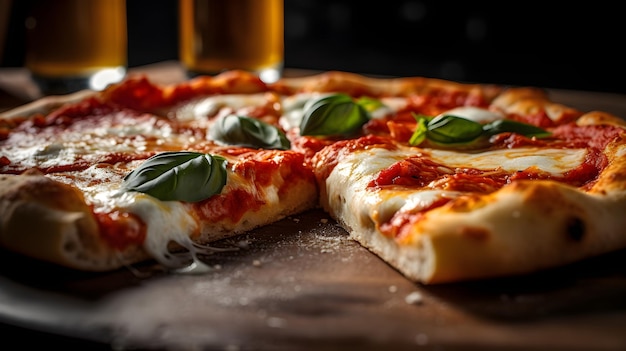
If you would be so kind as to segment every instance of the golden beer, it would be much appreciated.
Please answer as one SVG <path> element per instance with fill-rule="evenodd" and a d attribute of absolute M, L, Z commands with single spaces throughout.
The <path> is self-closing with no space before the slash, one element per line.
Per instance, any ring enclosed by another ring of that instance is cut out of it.
<path fill-rule="evenodd" d="M 118 81 L 123 77 L 127 64 L 127 43 L 126 8 L 125 0 L 38 0 L 33 2 L 29 16 L 26 21 L 27 37 L 25 64 L 36 80 L 50 80 L 59 83 L 65 80 L 87 80 L 100 71 L 100 85 Z M 104 86 L 91 86 L 91 88 L 103 88 Z"/>
<path fill-rule="evenodd" d="M 269 82 L 277 80 L 282 72 L 284 53 L 284 37 L 283 0 L 179 0 L 179 7 L 179 55 L 182 63 L 191 75 L 198 74 L 214 74 L 231 69 L 242 69 L 258 73 L 262 79 Z"/>

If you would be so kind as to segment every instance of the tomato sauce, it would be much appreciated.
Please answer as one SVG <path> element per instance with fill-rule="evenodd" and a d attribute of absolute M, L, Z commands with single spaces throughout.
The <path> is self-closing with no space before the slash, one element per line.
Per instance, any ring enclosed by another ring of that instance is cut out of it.
<path fill-rule="evenodd" d="M 114 211 L 109 213 L 94 213 L 97 219 L 100 231 L 100 236 L 113 248 L 122 250 L 131 246 L 141 246 L 146 238 L 147 230 L 146 224 L 137 216 L 133 214 L 124 212 Z"/>
<path fill-rule="evenodd" d="M 312 161 L 315 173 L 318 179 L 326 179 L 343 156 L 359 150 L 376 147 L 389 149 L 390 150 L 397 148 L 390 140 L 390 139 L 373 135 L 371 135 L 355 139 L 344 140 L 328 145 L 315 155 Z"/>
<path fill-rule="evenodd" d="M 234 189 L 224 194 L 216 195 L 206 200 L 196 203 L 191 204 L 194 213 L 203 221 L 213 222 L 222 221 L 227 218 L 233 223 L 238 222 L 246 212 L 253 211 L 257 211 L 266 202 L 257 195 L 253 194 L 246 190 L 242 189 Z"/>
<path fill-rule="evenodd" d="M 442 207 L 452 200 L 451 199 L 442 197 L 435 201 L 430 205 L 416 212 L 398 212 L 388 221 L 381 224 L 378 228 L 383 235 L 394 238 L 400 238 L 410 234 L 410 229 L 413 228 L 413 224 L 419 222 L 424 216 L 428 212 L 436 208 Z"/>
<path fill-rule="evenodd" d="M 238 222 L 246 212 L 258 211 L 262 206 L 268 204 L 265 198 L 265 186 L 278 185 L 278 196 L 282 197 L 289 191 L 293 191 L 293 186 L 300 181 L 307 181 L 311 184 L 316 183 L 311 169 L 306 166 L 304 160 L 304 155 L 292 151 L 262 150 L 231 148 L 229 152 L 242 158 L 230 168 L 233 172 L 245 179 L 245 184 L 249 184 L 249 188 L 232 189 L 224 194 L 217 195 L 203 201 L 191 204 L 192 209 L 197 213 L 201 220 L 216 221 L 227 219 L 234 223 Z M 283 180 L 280 184 L 273 184 L 279 174 Z"/>
<path fill-rule="evenodd" d="M 604 150 L 609 143 L 623 137 L 626 133 L 624 129 L 620 127 L 611 125 L 601 125 L 579 126 L 574 123 L 569 123 L 557 127 L 552 130 L 553 138 L 564 141 L 564 147 L 569 147 L 573 148 L 578 147 L 586 147 Z"/>
<path fill-rule="evenodd" d="M 418 94 L 410 96 L 407 100 L 408 104 L 406 109 L 413 112 L 430 116 L 435 116 L 456 107 L 465 106 L 487 107 L 489 103 L 485 97 L 479 94 L 473 93 L 471 91 L 451 89 L 447 90 L 441 89 L 429 90 L 426 94 Z"/>

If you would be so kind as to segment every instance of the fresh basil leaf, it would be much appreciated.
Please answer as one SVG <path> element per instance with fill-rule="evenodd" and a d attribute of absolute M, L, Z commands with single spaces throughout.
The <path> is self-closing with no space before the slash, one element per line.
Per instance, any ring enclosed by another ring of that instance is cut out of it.
<path fill-rule="evenodd" d="M 467 119 L 451 115 L 441 115 L 430 120 L 427 126 L 427 138 L 435 142 L 448 144 L 453 143 L 463 143 L 471 141 L 479 137 L 484 132 L 481 124 Z"/>
<path fill-rule="evenodd" d="M 427 136 L 427 118 L 419 117 L 418 115 L 414 115 L 417 121 L 416 128 L 409 141 L 409 145 L 413 146 L 417 146 L 425 140 Z"/>
<path fill-rule="evenodd" d="M 510 132 L 520 134 L 529 137 L 536 137 L 540 138 L 547 137 L 551 135 L 551 133 L 543 129 L 530 124 L 523 123 L 504 119 L 506 120 L 497 120 L 493 122 L 483 125 L 483 130 L 485 134 L 490 136 L 505 132 Z"/>
<path fill-rule="evenodd" d="M 201 201 L 221 192 L 226 183 L 227 177 L 226 167 L 227 163 L 226 159 L 220 156 L 193 152 L 164 152 L 151 157 L 123 178 L 122 190 L 135 191 L 145 193 L 164 201 L 170 201 L 174 200 L 192 202 Z"/>
<path fill-rule="evenodd" d="M 380 100 L 365 96 L 359 98 L 356 102 L 359 105 L 365 108 L 368 112 L 372 112 L 380 108 L 386 106 Z"/>
<path fill-rule="evenodd" d="M 409 145 L 413 146 L 417 146 L 427 139 L 436 143 L 443 144 L 465 144 L 494 135 L 505 132 L 509 132 L 521 134 L 525 136 L 540 138 L 550 136 L 550 132 L 536 126 L 510 120 L 499 120 L 483 125 L 477 122 L 464 118 L 452 115 L 441 115 L 434 117 L 413 113 L 413 115 L 417 122 L 416 128 L 413 134 L 409 140 Z"/>
<path fill-rule="evenodd" d="M 245 116 L 231 115 L 227 115 L 216 120 L 209 132 L 209 137 L 217 142 L 228 145 L 233 145 L 252 148 L 275 149 L 286 150 L 290 148 L 290 142 L 283 131 L 273 126 L 258 119 Z"/>
<path fill-rule="evenodd" d="M 307 135 L 326 136 L 339 135 L 348 135 L 353 133 L 364 125 L 370 118 L 369 114 L 365 107 L 358 104 L 347 94 L 333 94 L 314 100 L 306 106 L 303 118 L 300 125 L 300 135 Z"/>

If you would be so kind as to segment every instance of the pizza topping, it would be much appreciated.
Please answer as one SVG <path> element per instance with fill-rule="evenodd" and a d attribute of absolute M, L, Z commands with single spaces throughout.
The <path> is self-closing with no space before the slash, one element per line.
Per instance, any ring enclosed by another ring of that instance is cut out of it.
<path fill-rule="evenodd" d="M 145 193 L 164 201 L 170 201 L 175 200 L 191 202 L 195 202 L 203 200 L 220 193 L 226 182 L 227 177 L 226 168 L 226 159 L 220 156 L 191 152 L 164 152 L 151 157 L 130 173 L 123 178 L 122 190 L 135 191 Z"/>
<path fill-rule="evenodd" d="M 268 99 L 264 93 L 256 94 L 238 94 L 216 95 L 191 100 L 180 105 L 171 113 L 176 115 L 176 119 L 182 121 L 191 121 L 216 116 L 222 109 L 227 108 L 231 111 L 241 111 L 245 109 L 249 109 L 259 108 L 267 104 Z"/>
<path fill-rule="evenodd" d="M 418 125 L 415 132 L 409 141 L 409 144 L 415 146 L 420 144 L 425 139 L 438 143 L 445 144 L 462 143 L 469 142 L 481 136 L 483 131 L 480 123 L 475 122 L 462 118 L 450 115 L 441 115 L 431 119 L 427 117 L 415 115 Z"/>
<path fill-rule="evenodd" d="M 552 134 L 542 129 L 532 125 L 505 119 L 500 119 L 486 124 L 482 124 L 468 119 L 448 114 L 442 114 L 432 118 L 421 115 L 413 115 L 417 121 L 417 126 L 414 133 L 409 140 L 409 144 L 413 146 L 419 145 L 426 139 L 437 144 L 460 144 L 472 142 L 482 137 L 487 137 L 498 134 L 507 132 L 520 134 L 529 137 L 543 138 Z"/>
<path fill-rule="evenodd" d="M 461 107 L 454 108 L 443 113 L 440 115 L 451 115 L 464 118 L 478 123 L 484 124 L 499 120 L 506 118 L 502 113 L 497 112 L 484 108 L 473 106 L 459 106 Z"/>
<path fill-rule="evenodd" d="M 101 237 L 105 239 L 109 245 L 115 248 L 124 249 L 132 244 L 141 245 L 145 240 L 147 231 L 145 222 L 135 215 L 127 212 L 121 212 L 116 210 L 111 212 L 99 212 L 94 214 L 98 219 L 99 228 Z"/>
<path fill-rule="evenodd" d="M 553 176 L 561 176 L 567 172 L 579 167 L 585 160 L 588 154 L 588 150 L 584 149 L 565 149 L 538 147 L 527 147 L 523 148 L 500 150 L 492 150 L 479 153 L 461 153 L 445 150 L 432 150 L 431 157 L 436 161 L 451 167 L 466 167 L 471 165 L 471 167 L 483 170 L 489 170 L 500 168 L 508 172 L 517 172 L 532 169 L 549 174 Z"/>
<path fill-rule="evenodd" d="M 483 134 L 490 136 L 502 133 L 513 133 L 520 134 L 527 137 L 542 138 L 550 137 L 551 133 L 543 129 L 530 124 L 518 122 L 512 120 L 506 119 L 502 119 L 486 124 L 482 126 Z"/>
<path fill-rule="evenodd" d="M 477 154 L 469 153 L 465 154 L 442 150 L 434 150 L 429 154 L 423 153 L 411 155 L 407 153 L 403 158 L 383 169 L 367 184 L 369 188 L 390 186 L 470 192 L 475 193 L 488 193 L 493 192 L 514 181 L 528 179 L 550 179 L 580 187 L 594 181 L 606 163 L 606 158 L 598 151 L 582 149 L 574 149 L 521 148 L 509 150 L 493 150 Z"/>
<path fill-rule="evenodd" d="M 452 200 L 450 198 L 439 193 L 429 192 L 425 192 L 420 196 L 409 196 L 411 201 L 407 201 L 405 205 L 395 211 L 388 211 L 387 216 L 382 216 L 379 218 L 375 218 L 378 230 L 384 235 L 390 237 L 399 239 L 408 234 L 411 228 L 409 224 L 417 222 L 423 218 L 424 214 L 432 210 L 443 206 Z M 420 201 L 414 201 L 413 197 Z"/>
<path fill-rule="evenodd" d="M 624 129 L 622 127 L 610 125 L 596 125 L 580 126 L 574 123 L 568 123 L 554 128 L 553 133 L 555 137 L 566 142 L 567 147 L 585 147 L 596 148 L 603 151 L 610 142 L 615 140 L 625 133 Z"/>
<path fill-rule="evenodd" d="M 120 209 L 131 214 L 128 218 L 140 218 L 142 222 L 146 223 L 145 230 L 145 238 L 143 242 L 144 249 L 157 261 L 168 269 L 182 269 L 182 272 L 194 272 L 205 271 L 209 269 L 203 265 L 197 257 L 198 253 L 210 253 L 215 250 L 193 243 L 192 238 L 199 229 L 196 221 L 188 211 L 185 203 L 174 201 L 160 201 L 150 196 L 137 192 L 127 192 L 118 197 L 116 202 Z M 137 236 L 127 236 L 133 232 L 124 231 L 123 228 L 118 228 L 117 236 L 124 234 L 124 238 L 118 238 L 114 240 L 131 240 Z M 173 242 L 188 250 L 174 255 L 171 251 Z M 120 245 L 125 242 L 119 241 Z M 106 239 L 110 241 L 111 237 Z"/>
<path fill-rule="evenodd" d="M 507 181 L 507 173 L 501 170 L 483 171 L 471 167 L 459 168 L 454 168 L 435 162 L 429 158 L 417 156 L 408 158 L 396 163 L 384 170 L 368 184 L 368 187 L 380 187 L 388 185 L 392 185 L 406 187 L 440 189 L 450 191 L 457 191 L 487 193 L 492 192 L 502 187 Z"/>
<path fill-rule="evenodd" d="M 209 131 L 209 137 L 215 141 L 221 144 L 255 148 L 274 149 L 286 150 L 290 148 L 290 143 L 283 131 L 258 119 L 244 116 L 232 115 L 222 117 L 217 120 Z"/>
<path fill-rule="evenodd" d="M 350 157 L 357 152 L 354 151 L 371 149 L 376 150 L 394 150 L 398 147 L 389 140 L 389 139 L 371 135 L 359 138 L 339 141 L 322 147 L 320 151 L 316 152 L 312 160 L 317 177 L 324 179 L 333 171 L 334 167 L 346 157 Z M 395 161 L 391 157 L 386 159 L 381 156 L 376 158 L 372 158 L 371 162 L 365 162 L 364 166 L 373 165 L 380 161 L 385 162 L 385 164 Z"/>
<path fill-rule="evenodd" d="M 362 127 L 370 118 L 367 108 L 373 106 L 371 99 L 362 99 L 358 101 L 354 101 L 348 94 L 338 94 L 328 95 L 321 98 L 309 101 L 305 107 L 304 115 L 300 125 L 300 135 L 332 136 L 333 135 L 350 135 Z"/>

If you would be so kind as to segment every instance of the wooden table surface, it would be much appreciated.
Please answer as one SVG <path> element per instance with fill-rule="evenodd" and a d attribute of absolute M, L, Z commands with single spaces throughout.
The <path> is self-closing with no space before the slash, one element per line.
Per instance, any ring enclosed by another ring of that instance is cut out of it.
<path fill-rule="evenodd" d="M 216 268 L 206 275 L 170 275 L 149 264 L 105 274 L 73 272 L 22 259 L 4 251 L 0 256 L 0 330 L 4 343 L 13 340 L 25 346 L 46 342 L 52 347 L 71 348 L 78 345 L 92 349 L 219 350 L 609 350 L 626 350 L 626 251 L 620 251 L 564 267 L 526 276 L 430 286 L 413 283 L 355 242 L 320 210 L 312 210 L 242 236 L 214 243 L 219 247 L 238 247 L 237 251 L 217 253 L 205 259 Z M 569 91 L 551 91 L 554 100 L 585 110 L 600 109 L 626 117 L 626 99 L 623 95 Z M 27 101 L 37 96 L 20 69 L 8 73 L 0 70 L 0 89 L 12 85 L 11 92 L 1 100 L 4 104 Z M 168 62 L 141 68 L 157 81 L 169 82 L 185 78 L 178 64 Z"/>

